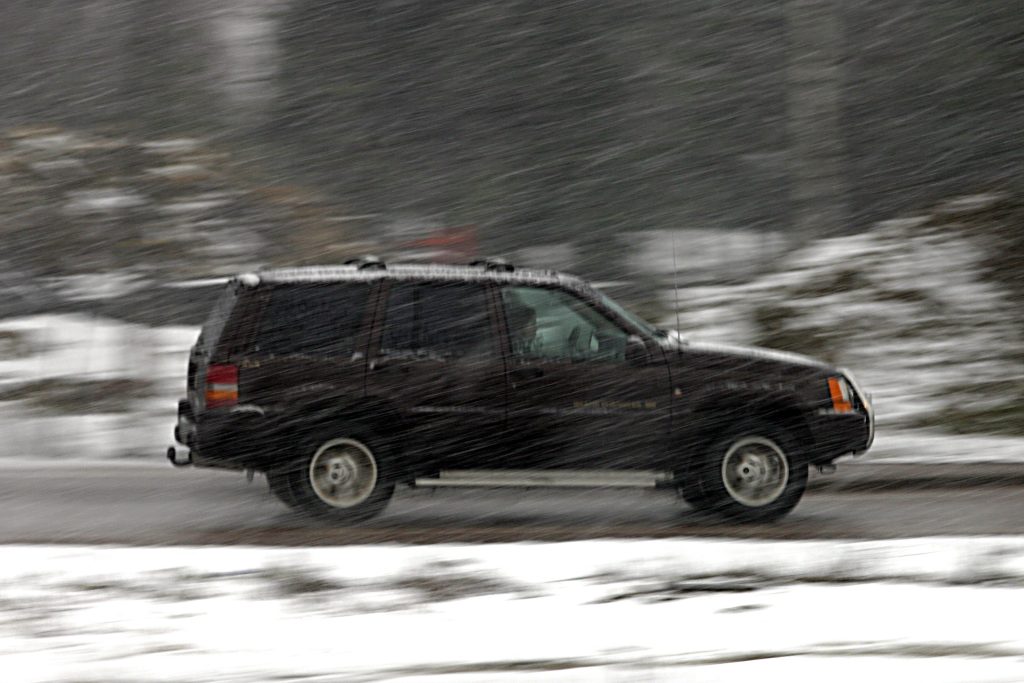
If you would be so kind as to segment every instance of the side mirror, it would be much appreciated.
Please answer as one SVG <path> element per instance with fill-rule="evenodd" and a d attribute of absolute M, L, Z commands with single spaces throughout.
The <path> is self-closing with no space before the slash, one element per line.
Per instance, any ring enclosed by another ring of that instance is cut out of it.
<path fill-rule="evenodd" d="M 631 335 L 626 339 L 625 352 L 625 360 L 631 364 L 640 365 L 648 364 L 650 357 L 646 344 L 643 339 L 636 335 Z"/>

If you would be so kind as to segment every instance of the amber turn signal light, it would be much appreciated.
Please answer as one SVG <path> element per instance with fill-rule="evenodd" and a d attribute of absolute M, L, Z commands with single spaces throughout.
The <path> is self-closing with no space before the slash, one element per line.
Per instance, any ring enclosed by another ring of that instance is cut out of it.
<path fill-rule="evenodd" d="M 848 386 L 844 379 L 836 377 L 830 377 L 828 380 L 829 389 L 833 407 L 837 413 L 848 413 L 853 411 L 853 407 Z"/>

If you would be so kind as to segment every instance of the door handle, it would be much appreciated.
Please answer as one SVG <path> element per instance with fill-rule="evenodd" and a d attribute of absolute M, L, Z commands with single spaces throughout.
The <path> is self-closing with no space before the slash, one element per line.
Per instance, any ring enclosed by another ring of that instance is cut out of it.
<path fill-rule="evenodd" d="M 543 377 L 544 373 L 543 369 L 536 367 L 527 367 L 523 368 L 517 368 L 510 371 L 510 376 L 513 382 L 524 381 Z"/>
<path fill-rule="evenodd" d="M 387 369 L 392 369 L 396 370 L 402 374 L 408 374 L 412 371 L 409 362 L 396 362 L 392 359 L 384 357 L 377 357 L 369 361 L 368 365 L 369 371 L 377 371 Z"/>

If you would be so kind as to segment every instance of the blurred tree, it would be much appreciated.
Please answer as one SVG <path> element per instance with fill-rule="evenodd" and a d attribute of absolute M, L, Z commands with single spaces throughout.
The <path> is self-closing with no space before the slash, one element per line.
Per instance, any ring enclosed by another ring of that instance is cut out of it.
<path fill-rule="evenodd" d="M 122 102 L 124 119 L 119 124 L 133 126 L 140 132 L 170 135 L 182 132 L 201 133 L 215 129 L 217 113 L 210 75 L 210 64 L 213 53 L 206 34 L 208 16 L 194 2 L 168 3 L 162 0 L 130 0 L 119 3 L 119 21 L 124 23 L 122 50 L 118 56 L 121 76 L 119 98 Z"/>
<path fill-rule="evenodd" d="M 597 0 L 578 2 L 424 0 L 234 0 L 217 3 L 194 0 L 7 0 L 0 23 L 0 127 L 54 122 L 77 129 L 102 127 L 112 135 L 157 136 L 212 132 L 282 183 L 317 185 L 359 214 L 380 213 L 389 218 L 413 216 L 448 225 L 478 224 L 485 251 L 570 240 L 583 247 L 584 261 L 614 263 L 633 230 L 661 228 L 788 230 L 795 222 L 791 183 L 795 138 L 802 130 L 812 144 L 817 133 L 792 126 L 787 104 L 802 104 L 786 74 L 791 40 L 784 0 Z M 837 5 L 841 45 L 832 45 L 841 74 L 835 105 L 849 187 L 848 230 L 861 230 L 873 221 L 929 206 L 942 197 L 1021 183 L 1024 148 L 1016 141 L 1024 125 L 1024 15 L 1017 0 L 967 4 L 959 0 L 860 0 Z M 257 32 L 266 49 L 249 53 L 247 28 Z M 137 172 L 108 162 L 111 177 Z M 254 96 L 264 79 L 275 79 L 266 96 Z M 270 112 L 239 112 L 234 108 L 263 106 Z M 814 179 L 812 162 L 802 177 Z"/>
<path fill-rule="evenodd" d="M 532 239 L 548 241 L 613 224 L 617 178 L 612 160 L 623 143 L 626 68 L 607 53 L 615 47 L 602 40 L 602 30 L 620 24 L 622 12 L 612 6 L 524 1 L 484 5 L 466 0 L 431 3 L 338 3 L 327 0 L 308 0 L 294 5 L 282 28 L 283 63 L 281 104 L 272 135 L 295 152 L 289 156 L 291 167 L 335 188 L 357 206 L 442 216 L 452 224 L 479 219 L 489 224 L 488 243 L 502 249 L 521 243 L 522 234 L 508 235 L 511 230 L 528 230 Z"/>
<path fill-rule="evenodd" d="M 448 223 L 474 222 L 482 225 L 485 248 L 505 250 L 528 244 L 572 240 L 580 245 L 585 273 L 615 276 L 623 240 L 632 230 L 697 224 L 703 227 L 778 227 L 781 211 L 769 208 L 788 202 L 783 191 L 751 201 L 745 193 L 750 169 L 739 160 L 745 152 L 779 150 L 786 135 L 779 125 L 785 110 L 779 87 L 729 91 L 729 83 L 737 78 L 781 80 L 782 58 L 771 38 L 785 29 L 779 7 L 738 13 L 711 2 L 667 3 L 653 0 L 627 5 L 607 0 L 591 3 L 518 1 L 498 4 L 467 1 L 369 3 L 304 0 L 292 4 L 280 27 L 282 55 L 280 108 L 266 135 L 276 143 L 282 168 L 330 187 L 358 209 L 440 217 Z M 746 45 L 750 30 L 762 30 L 765 37 Z"/>
<path fill-rule="evenodd" d="M 984 3 L 964 3 L 958 0 L 863 0 L 842 4 L 841 13 L 849 39 L 845 52 L 842 127 L 848 151 L 856 215 L 859 224 L 913 210 L 923 210 L 942 197 L 1003 187 L 1024 187 L 1024 147 L 1019 142 L 1024 125 L 1024 16 L 1019 0 L 995 0 Z"/>
<path fill-rule="evenodd" d="M 95 126 L 160 133 L 209 130 L 215 123 L 208 71 L 213 52 L 206 29 L 209 11 L 201 0 L 183 0 L 173 4 L 160 0 L 9 0 L 3 4 L 0 35 L 0 122 L 7 125 L 46 122 L 78 127 Z"/>

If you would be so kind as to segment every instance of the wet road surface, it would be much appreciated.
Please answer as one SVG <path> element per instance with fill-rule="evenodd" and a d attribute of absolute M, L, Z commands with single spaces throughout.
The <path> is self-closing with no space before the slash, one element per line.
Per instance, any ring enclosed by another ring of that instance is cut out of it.
<path fill-rule="evenodd" d="M 945 535 L 991 535 L 1024 533 L 1024 466 L 970 466 L 959 471 L 927 466 L 857 467 L 829 476 L 812 475 L 812 488 L 789 517 L 771 525 L 739 525 L 696 513 L 671 493 L 634 490 L 421 490 L 399 489 L 385 515 L 358 527 L 338 527 L 300 517 L 270 495 L 260 475 L 249 485 L 241 473 L 171 468 L 154 465 L 88 465 L 48 463 L 44 466 L 4 464 L 0 469 L 0 543 L 125 544 L 160 545 L 249 544 L 290 546 L 383 543 L 503 542 L 635 537 L 646 538 L 689 536 L 786 539 L 847 538 L 888 538 Z"/>

